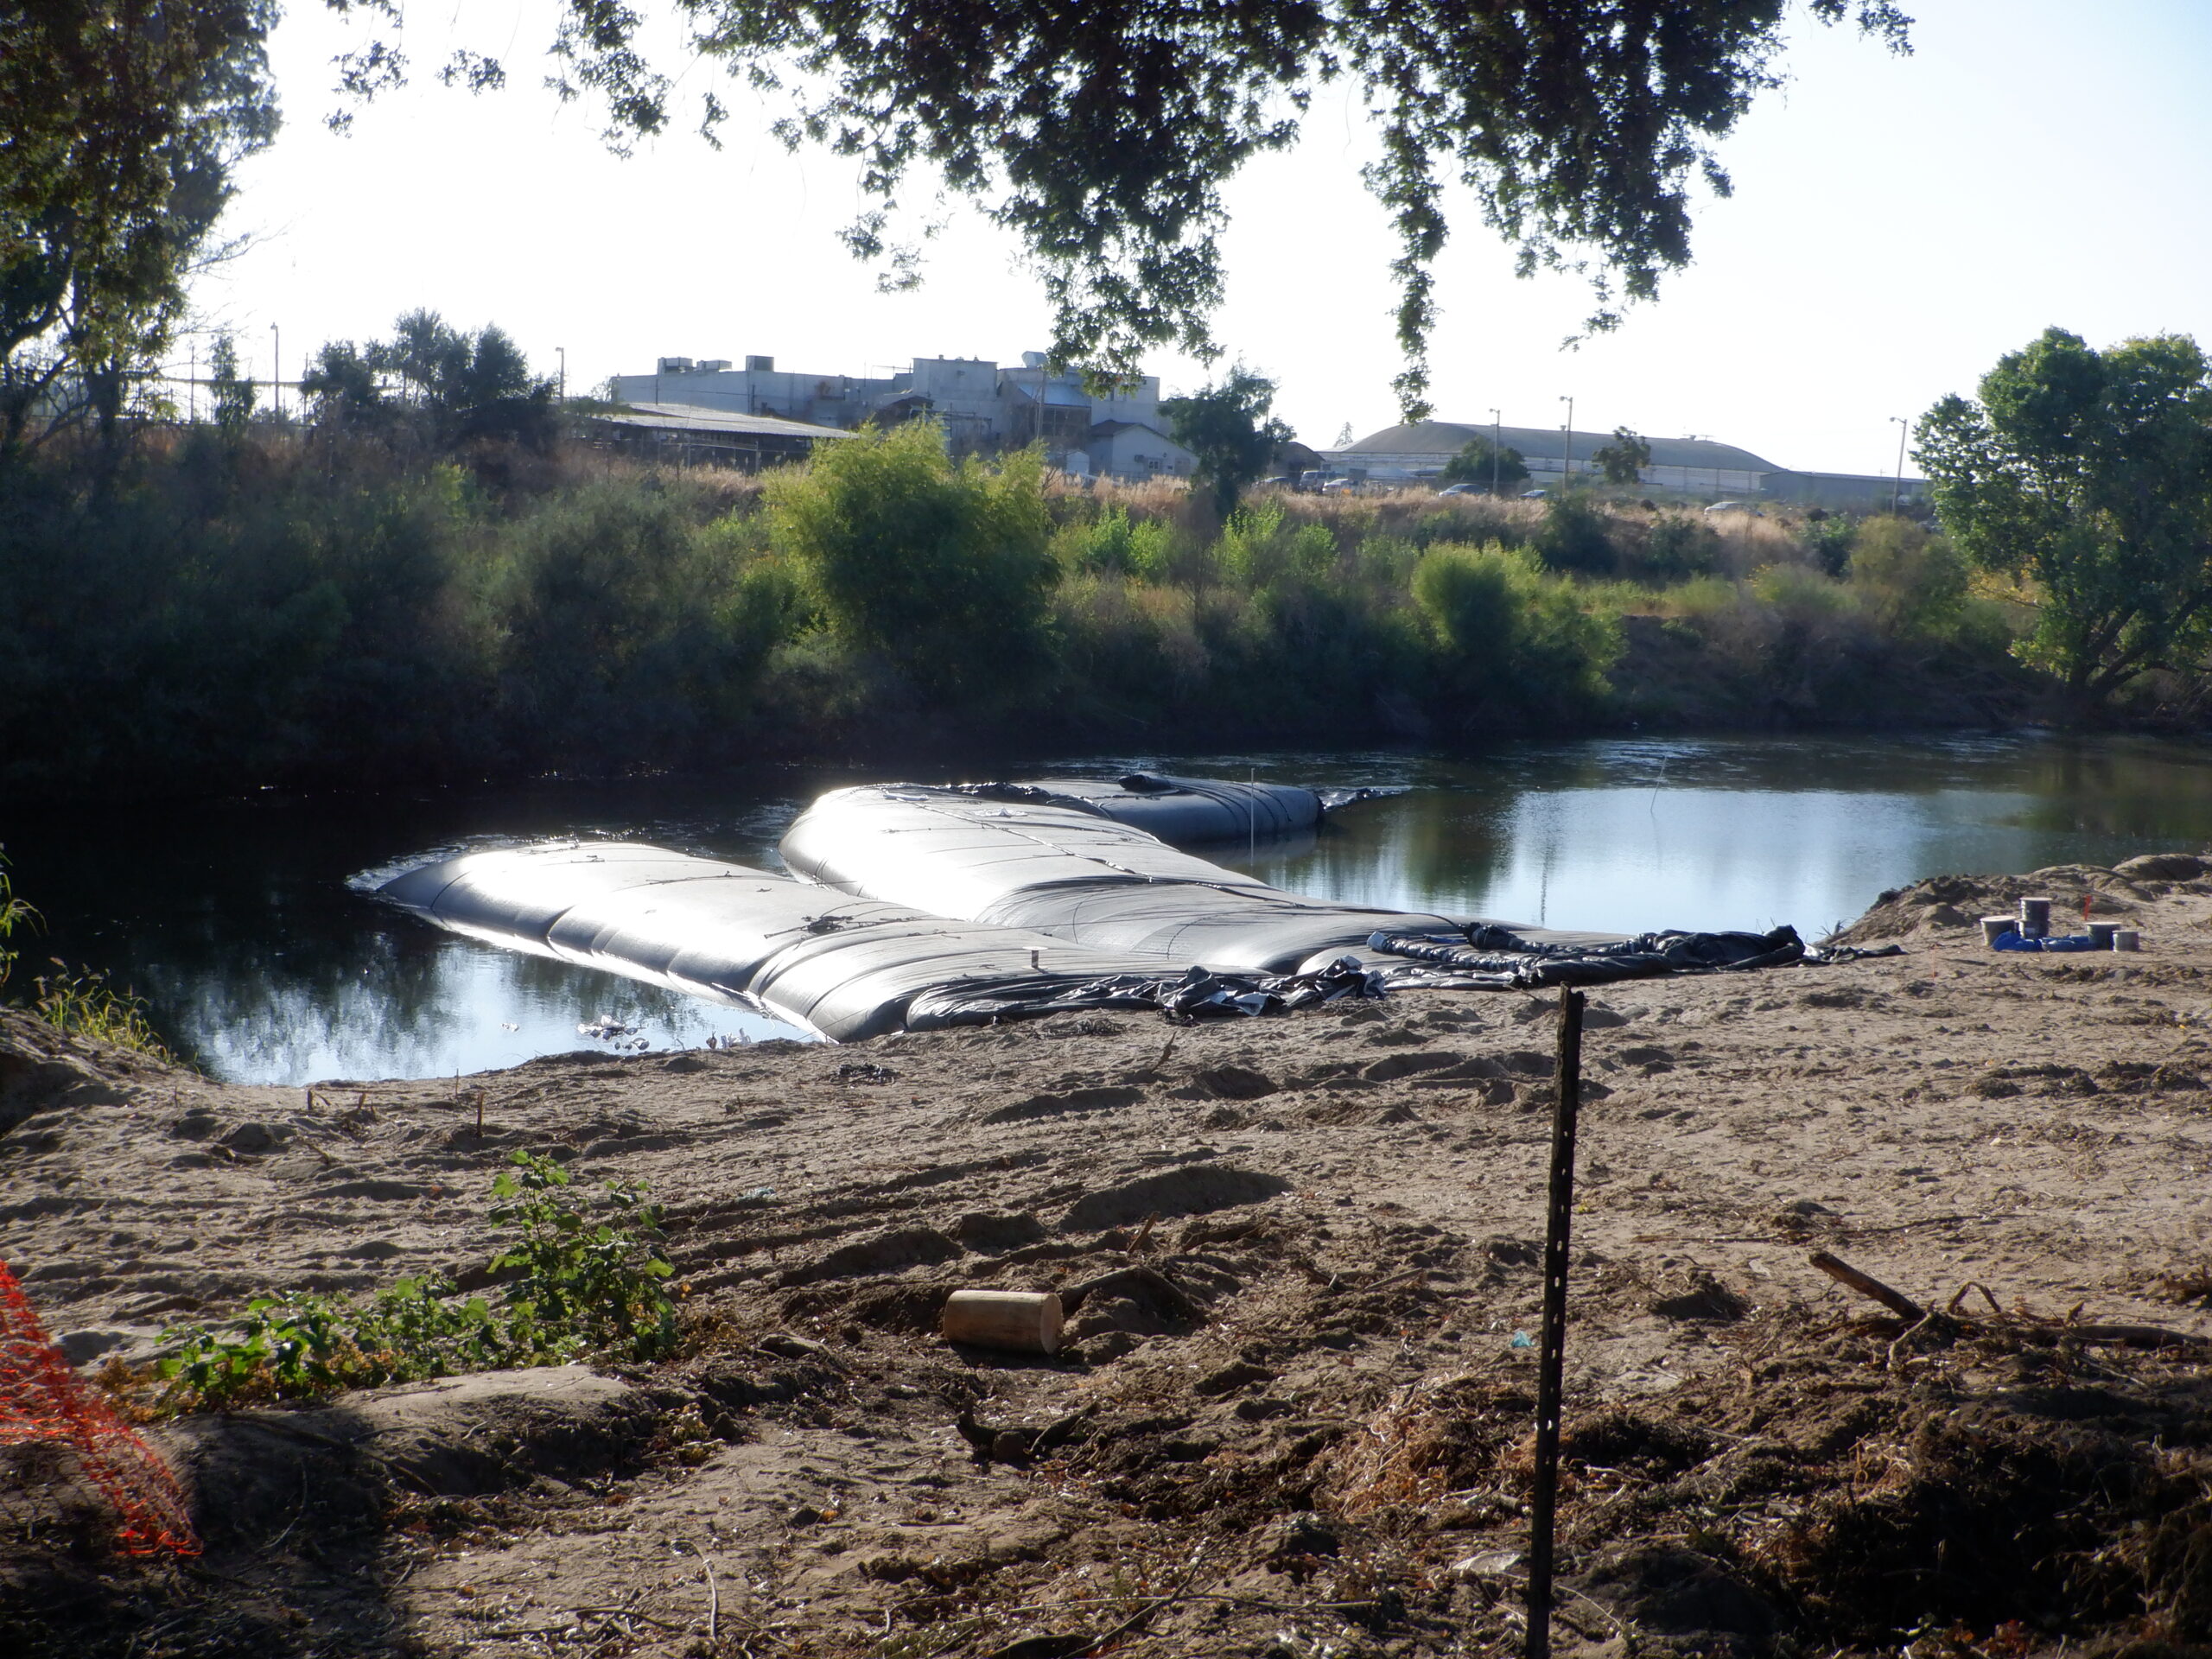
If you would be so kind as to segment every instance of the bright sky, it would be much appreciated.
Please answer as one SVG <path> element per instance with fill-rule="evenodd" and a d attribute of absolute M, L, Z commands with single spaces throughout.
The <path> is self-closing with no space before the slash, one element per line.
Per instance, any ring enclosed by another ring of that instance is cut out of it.
<path fill-rule="evenodd" d="M 1796 28 L 1786 90 L 1758 105 L 1722 151 L 1737 193 L 1700 208 L 1693 264 L 1611 334 L 1562 352 L 1590 297 L 1574 278 L 1515 279 L 1509 254 L 1466 204 L 1442 265 L 1433 399 L 1441 419 L 1555 425 L 1573 395 L 1576 429 L 1719 436 L 1789 467 L 1882 474 L 1896 466 L 1897 427 L 2053 323 L 2098 344 L 2167 330 L 2212 336 L 2212 3 L 2183 0 L 1921 0 L 1913 56 L 1899 60 L 1850 29 Z M 693 64 L 682 84 L 688 111 L 710 86 L 733 107 L 719 154 L 684 131 L 616 160 L 600 145 L 592 114 L 540 91 L 537 49 L 550 35 L 546 0 L 416 8 L 407 44 L 420 84 L 359 112 L 350 138 L 328 133 L 333 57 L 353 36 L 317 0 L 293 0 L 272 46 L 288 124 L 273 149 L 248 166 L 226 229 L 253 245 L 195 290 L 204 322 L 232 329 L 256 375 L 267 376 L 276 323 L 288 380 L 320 341 L 383 335 L 401 311 L 428 305 L 463 327 L 498 321 L 549 374 L 563 346 L 572 392 L 671 355 L 777 358 L 779 368 L 880 374 L 918 354 L 1013 359 L 1046 340 L 1046 308 L 1011 240 L 963 208 L 938 241 L 919 291 L 886 296 L 834 238 L 861 204 L 847 165 L 821 154 L 789 155 L 766 136 L 763 108 L 709 64 Z M 1388 225 L 1357 178 L 1367 146 L 1358 111 L 1342 99 L 1317 106 L 1300 149 L 1252 166 L 1232 188 L 1229 294 L 1217 330 L 1228 352 L 1279 381 L 1278 410 L 1319 447 L 1395 421 Z M 455 44 L 505 56 L 509 88 L 479 99 L 437 86 L 433 71 Z M 1201 366 L 1166 356 L 1152 365 L 1174 391 L 1202 380 Z"/>

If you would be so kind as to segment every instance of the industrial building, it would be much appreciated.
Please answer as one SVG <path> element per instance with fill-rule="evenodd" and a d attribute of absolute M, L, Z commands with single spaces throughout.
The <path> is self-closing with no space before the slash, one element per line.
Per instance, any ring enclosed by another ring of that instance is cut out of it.
<path fill-rule="evenodd" d="M 868 423 L 888 424 L 926 416 L 942 423 L 953 454 L 991 453 L 1040 443 L 1051 462 L 1071 473 L 1132 480 L 1191 475 L 1195 458 L 1169 435 L 1159 411 L 1160 380 L 1148 375 L 1125 391 L 1093 393 L 1078 371 L 1052 369 L 1042 353 L 1032 352 L 1016 366 L 989 359 L 916 358 L 906 370 L 875 377 L 811 374 L 778 369 L 772 356 L 748 356 L 741 369 L 729 359 L 663 357 L 652 374 L 615 376 L 616 399 L 638 408 L 669 406 L 849 430 Z"/>
<path fill-rule="evenodd" d="M 579 426 L 588 442 L 658 463 L 680 466 L 715 465 L 755 473 L 768 466 L 806 459 L 819 442 L 849 440 L 855 435 L 846 429 L 767 416 L 754 416 L 678 404 L 639 403 L 626 409 L 583 417 Z"/>
<path fill-rule="evenodd" d="M 1644 435 L 1651 461 L 1639 472 L 1641 484 L 1709 497 L 1758 498 L 1837 511 L 1862 512 L 1887 509 L 1894 496 L 1904 502 L 1918 502 L 1926 497 L 1923 479 L 1804 472 L 1783 468 L 1744 449 L 1709 439 L 1674 439 Z M 1430 421 L 1390 427 L 1342 449 L 1325 452 L 1332 468 L 1357 481 L 1411 481 L 1435 478 L 1451 459 L 1478 437 L 1519 452 L 1531 474 L 1530 487 L 1556 486 L 1572 475 L 1598 477 L 1603 472 L 1592 455 L 1612 442 L 1611 430 L 1574 431 L 1570 441 L 1563 428 L 1531 428 Z"/>

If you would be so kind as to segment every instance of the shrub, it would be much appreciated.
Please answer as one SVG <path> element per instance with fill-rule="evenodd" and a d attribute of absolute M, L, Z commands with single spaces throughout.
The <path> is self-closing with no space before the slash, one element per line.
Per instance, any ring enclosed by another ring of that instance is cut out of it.
<path fill-rule="evenodd" d="M 1649 528 L 1643 559 L 1645 575 L 1663 581 L 1674 581 L 1710 573 L 1716 566 L 1721 544 L 1717 531 L 1700 518 L 1677 512 L 1662 515 Z"/>
<path fill-rule="evenodd" d="M 1583 493 L 1569 491 L 1551 497 L 1546 504 L 1543 520 L 1533 543 L 1544 565 L 1554 570 L 1597 575 L 1610 573 L 1618 563 L 1605 515 Z"/>
<path fill-rule="evenodd" d="M 1015 689 L 1033 677 L 1045 658 L 1046 603 L 1054 577 L 1039 454 L 1021 451 L 992 468 L 975 458 L 952 462 L 935 423 L 916 422 L 830 445 L 804 468 L 787 468 L 772 475 L 766 491 L 772 544 L 787 557 L 832 630 L 849 645 L 881 654 L 928 692 L 958 697 Z"/>
<path fill-rule="evenodd" d="M 1125 506 L 1109 503 L 1091 523 L 1071 526 L 1062 536 L 1076 568 L 1094 573 L 1138 577 L 1147 582 L 1160 582 L 1166 574 L 1173 550 L 1174 536 L 1171 526 L 1155 518 L 1133 519 Z"/>
<path fill-rule="evenodd" d="M 1872 618 L 1886 632 L 1906 636 L 1948 637 L 1960 626 L 1969 577 L 1966 562 L 1946 537 L 1930 534 L 1923 526 L 1902 517 L 1885 515 L 1866 519 L 1860 527 L 1848 563 L 1850 584 Z"/>
<path fill-rule="evenodd" d="M 1799 534 L 1807 560 L 1827 576 L 1840 579 L 1846 575 L 1858 531 L 1847 519 L 1829 517 L 1815 508 Z"/>
<path fill-rule="evenodd" d="M 1412 594 L 1440 648 L 1441 679 L 1460 706 L 1463 725 L 1499 707 L 1536 722 L 1552 721 L 1594 705 L 1607 693 L 1605 671 L 1618 654 L 1618 634 L 1612 622 L 1586 611 L 1572 582 L 1546 574 L 1528 554 L 1492 544 L 1484 548 L 1438 547 L 1424 556 L 1412 575 Z"/>
<path fill-rule="evenodd" d="M 1327 526 L 1318 523 L 1288 527 L 1281 504 L 1271 502 L 1258 508 L 1241 510 L 1230 517 L 1214 548 L 1213 561 L 1217 575 L 1232 584 L 1259 590 L 1286 580 L 1315 580 L 1328 574 L 1338 556 L 1337 537 Z"/>

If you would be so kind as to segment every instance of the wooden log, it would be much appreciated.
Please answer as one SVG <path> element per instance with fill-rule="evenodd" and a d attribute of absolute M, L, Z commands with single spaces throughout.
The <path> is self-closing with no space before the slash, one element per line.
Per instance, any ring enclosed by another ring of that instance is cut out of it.
<path fill-rule="evenodd" d="M 1826 1251 L 1815 1251 L 1808 1258 L 1809 1264 L 1854 1291 L 1879 1303 L 1908 1321 L 1916 1323 L 1926 1317 L 1926 1310 L 1908 1297 Z"/>
<path fill-rule="evenodd" d="M 1064 1315 L 1058 1294 L 975 1290 L 954 1291 L 942 1307 L 940 1333 L 949 1341 L 1016 1351 L 1055 1354 L 1060 1343 Z"/>

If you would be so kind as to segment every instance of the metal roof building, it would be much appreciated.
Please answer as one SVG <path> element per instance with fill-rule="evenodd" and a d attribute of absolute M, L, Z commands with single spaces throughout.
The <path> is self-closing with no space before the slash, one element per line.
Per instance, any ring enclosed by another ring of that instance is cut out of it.
<path fill-rule="evenodd" d="M 596 441 L 656 461 L 680 465 L 715 464 L 756 473 L 769 465 L 807 458 L 818 441 L 851 439 L 856 434 L 839 428 L 687 404 L 648 403 L 631 405 L 626 412 L 593 415 L 582 422 L 586 432 Z"/>
<path fill-rule="evenodd" d="M 1740 448 L 1708 439 L 1668 438 L 1639 434 L 1650 449 L 1650 462 L 1641 470 L 1640 481 L 1657 487 L 1710 495 L 1756 495 L 1845 510 L 1866 511 L 1888 507 L 1893 493 L 1916 500 L 1925 493 L 1924 480 L 1889 477 L 1799 472 L 1784 468 Z M 1473 439 L 1491 440 L 1494 429 L 1489 424 L 1429 421 L 1388 428 L 1329 454 L 1333 463 L 1350 475 L 1379 480 L 1431 478 Z M 1569 450 L 1563 429 L 1502 426 L 1495 429 L 1497 442 L 1521 453 L 1536 486 L 1560 482 L 1567 477 Z M 1571 448 L 1574 477 L 1600 473 L 1593 454 L 1613 442 L 1610 430 L 1574 431 Z"/>

